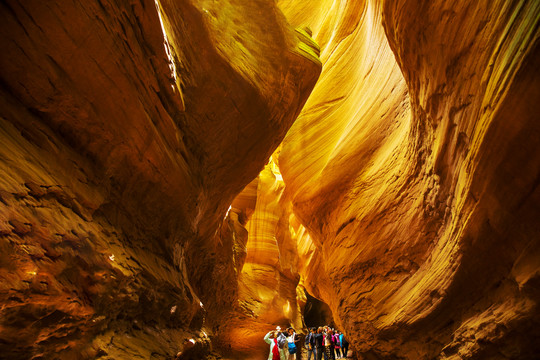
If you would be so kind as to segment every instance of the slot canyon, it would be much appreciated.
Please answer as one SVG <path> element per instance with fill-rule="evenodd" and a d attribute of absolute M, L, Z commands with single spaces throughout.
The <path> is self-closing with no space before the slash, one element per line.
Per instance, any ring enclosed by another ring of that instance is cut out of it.
<path fill-rule="evenodd" d="M 244 360 L 267 359 L 270 351 L 263 338 L 272 328 L 293 326 L 300 335 L 310 327 L 331 324 L 349 339 L 351 355 L 360 360 L 391 359 L 540 359 L 540 0 L 106 0 L 84 1 L 3 0 L 0 4 L 1 53 L 0 60 L 0 359 L 211 359 Z"/>

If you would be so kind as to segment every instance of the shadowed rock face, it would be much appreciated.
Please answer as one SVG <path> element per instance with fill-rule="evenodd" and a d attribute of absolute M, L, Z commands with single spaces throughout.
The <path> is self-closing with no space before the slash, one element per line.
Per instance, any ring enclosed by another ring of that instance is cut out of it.
<path fill-rule="evenodd" d="M 210 1 L 65 1 L 50 3 L 39 1 L 8 1 L 1 4 L 1 19 L 0 194 L 0 313 L 0 344 L 2 355 L 15 359 L 62 358 L 106 356 L 113 358 L 170 358 L 183 348 L 185 338 L 197 337 L 205 316 L 211 316 L 213 307 L 201 307 L 224 279 L 212 275 L 222 260 L 232 269 L 232 256 L 226 259 L 214 236 L 233 197 L 258 174 L 292 123 L 316 81 L 320 68 L 312 43 L 290 28 L 272 1 L 220 1 L 218 6 Z"/>
<path fill-rule="evenodd" d="M 334 327 L 333 318 L 331 311 L 328 306 L 324 303 L 308 294 L 306 294 L 307 299 L 306 304 L 304 311 L 304 318 L 307 328 L 317 328 L 323 325 L 328 325 Z"/>
<path fill-rule="evenodd" d="M 539 351 L 540 215 L 539 31 L 540 3 L 536 1 L 454 1 L 368 0 L 364 1 L 288 0 L 273 0 L 45 1 L 4 1 L 0 6 L 0 140 L 0 352 L 9 359 L 87 358 L 132 359 L 171 358 L 182 350 L 184 358 L 206 358 L 211 347 L 234 359 L 263 358 L 269 349 L 261 337 L 276 325 L 303 327 L 304 289 L 330 306 L 326 311 L 364 359 L 533 359 Z"/>
<path fill-rule="evenodd" d="M 533 358 L 538 351 L 539 232 L 540 194 L 538 187 L 540 171 L 538 107 L 539 89 L 539 5 L 528 2 L 484 1 L 474 2 L 412 1 L 318 2 L 318 11 L 308 12 L 300 2 L 281 0 L 280 5 L 291 22 L 311 25 L 314 37 L 320 44 L 324 71 L 307 104 L 285 139 L 278 161 L 287 189 L 291 194 L 295 214 L 309 230 L 316 256 L 299 262 L 314 262 L 303 275 L 307 289 L 329 304 L 338 325 L 346 331 L 356 348 L 368 358 L 430 359 L 435 358 Z M 325 280 L 315 281 L 313 266 L 324 270 Z"/>

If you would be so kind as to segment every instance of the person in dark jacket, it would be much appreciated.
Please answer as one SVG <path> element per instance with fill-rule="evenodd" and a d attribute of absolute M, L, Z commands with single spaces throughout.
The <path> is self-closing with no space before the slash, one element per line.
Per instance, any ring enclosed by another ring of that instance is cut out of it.
<path fill-rule="evenodd" d="M 308 333 L 305 338 L 305 347 L 307 351 L 308 356 L 307 360 L 311 360 L 312 353 L 313 355 L 314 360 L 315 360 L 315 356 L 314 349 L 315 345 L 314 338 L 315 329 L 314 328 L 310 328 Z"/>
<path fill-rule="evenodd" d="M 343 356 L 345 358 L 347 358 L 348 352 L 349 344 L 346 338 L 342 335 L 341 334 L 340 341 L 341 339 L 341 344 Z"/>
<path fill-rule="evenodd" d="M 314 346 L 315 354 L 315 359 L 317 360 L 321 360 L 323 355 L 324 340 L 323 329 L 322 327 L 319 327 L 313 338 L 314 339 L 315 347 Z"/>

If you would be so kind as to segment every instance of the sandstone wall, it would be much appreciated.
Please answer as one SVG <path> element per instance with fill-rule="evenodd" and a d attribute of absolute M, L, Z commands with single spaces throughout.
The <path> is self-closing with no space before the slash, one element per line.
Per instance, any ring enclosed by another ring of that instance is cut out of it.
<path fill-rule="evenodd" d="M 259 358 L 268 350 L 261 337 L 277 324 L 302 328 L 303 288 L 329 305 L 336 322 L 364 358 L 447 359 L 533 359 L 539 351 L 540 198 L 539 50 L 539 1 L 456 1 L 368 0 L 364 1 L 230 0 L 101 0 L 91 2 L 4 1 L 0 6 L 0 255 L 0 353 L 12 359 L 73 358 L 169 358 L 188 347 L 187 339 L 196 338 L 200 353 L 192 356 L 203 358 L 212 338 L 214 348 L 235 358 Z M 322 70 L 321 76 L 298 119 L 294 122 Z"/>
<path fill-rule="evenodd" d="M 255 359 L 264 357 L 268 351 L 267 345 L 262 341 L 267 332 L 274 329 L 279 325 L 283 329 L 292 326 L 300 332 L 304 331 L 303 310 L 306 300 L 303 286 L 300 282 L 297 239 L 303 235 L 294 231 L 302 225 L 290 220 L 291 206 L 290 201 L 284 192 L 285 187 L 275 160 L 275 153 L 255 180 L 246 187 L 234 200 L 226 222 L 234 239 L 234 253 L 236 272 L 230 279 L 238 288 L 236 303 L 231 307 L 234 311 L 224 314 L 215 322 L 214 343 L 222 349 L 229 347 L 233 358 Z"/>
<path fill-rule="evenodd" d="M 260 171 L 289 128 L 316 81 L 320 68 L 312 40 L 291 29 L 272 1 L 219 1 L 199 1 L 105 0 L 85 2 L 64 0 L 55 2 L 33 1 L 7 1 L 1 3 L 0 112 L 0 264 L 1 290 L 0 353 L 13 359 L 63 358 L 105 356 L 112 358 L 170 358 L 183 348 L 184 339 L 199 335 L 197 331 L 216 307 L 205 307 L 228 276 L 218 277 L 222 265 L 232 270 L 232 250 L 224 251 L 216 236 L 231 201 Z M 236 291 L 230 285 L 217 304 L 229 304 Z"/>
<path fill-rule="evenodd" d="M 320 1 L 310 10 L 301 2 L 283 0 L 278 3 L 294 26 L 309 25 L 321 47 L 322 75 L 305 107 L 285 139 L 278 163 L 294 205 L 294 213 L 308 229 L 315 255 L 299 260 L 305 264 L 302 276 L 308 289 L 330 305 L 336 320 L 366 358 L 533 358 L 538 351 L 538 289 L 540 230 L 538 177 L 540 172 L 538 108 L 539 6 L 536 2 L 518 1 L 427 1 Z M 324 281 L 314 281 L 314 268 L 327 275 Z"/>

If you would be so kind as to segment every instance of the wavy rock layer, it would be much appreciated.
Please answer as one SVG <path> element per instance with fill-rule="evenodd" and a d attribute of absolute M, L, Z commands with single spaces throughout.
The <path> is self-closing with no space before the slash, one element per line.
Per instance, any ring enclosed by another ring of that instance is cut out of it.
<path fill-rule="evenodd" d="M 3 355 L 13 359 L 64 358 L 105 356 L 112 358 L 171 358 L 216 309 L 216 305 L 203 308 L 227 278 L 215 278 L 222 268 L 233 273 L 232 249 L 224 252 L 215 235 L 233 198 L 255 177 L 285 135 L 316 81 L 320 68 L 312 40 L 290 28 L 272 1 L 219 1 L 166 0 L 72 2 L 67 0 L 53 3 L 38 1 L 9 1 L 1 3 L 0 30 L 3 51 L 0 61 L 1 92 L 0 119 L 0 278 L 0 346 Z M 235 288 L 225 291 L 219 306 L 235 296 Z"/>
<path fill-rule="evenodd" d="M 454 358 L 533 358 L 538 351 L 540 244 L 540 195 L 539 186 L 540 171 L 538 107 L 539 24 L 540 8 L 537 2 L 515 1 L 444 2 L 390 1 L 318 1 L 316 7 L 301 2 L 283 0 L 278 3 L 294 26 L 309 25 L 321 47 L 322 75 L 303 111 L 285 138 L 278 162 L 294 206 L 294 213 L 308 229 L 311 239 L 309 258 L 299 251 L 302 275 L 308 291 L 329 304 L 338 323 L 366 358 L 406 358 L 411 359 Z"/>
<path fill-rule="evenodd" d="M 215 331 L 215 344 L 223 348 L 227 343 L 234 358 L 256 359 L 265 357 L 268 350 L 266 344 L 262 340 L 265 334 L 279 325 L 284 329 L 290 325 L 298 329 L 303 329 L 302 312 L 306 299 L 298 272 L 298 259 L 295 233 L 290 231 L 295 227 L 290 222 L 290 202 L 284 194 L 284 184 L 273 156 L 258 177 L 241 192 L 233 202 L 227 221 L 229 227 L 234 235 L 236 267 L 238 276 L 231 281 L 237 281 L 238 287 L 237 305 L 233 312 L 220 317 L 220 330 Z"/>
<path fill-rule="evenodd" d="M 447 359 L 533 359 L 539 353 L 540 245 L 540 125 L 538 121 L 540 90 L 539 1 L 414 1 L 410 0 L 314 1 L 278 0 L 293 30 L 271 0 L 115 0 L 50 2 L 30 0 L 1 2 L 0 31 L 3 51 L 0 62 L 0 353 L 9 359 L 77 358 L 171 358 L 179 351 L 192 352 L 192 358 L 205 358 L 211 336 L 215 348 L 236 358 L 261 358 L 267 349 L 261 337 L 277 324 L 302 327 L 303 288 L 329 305 L 335 321 L 364 358 Z M 321 71 L 319 56 L 324 64 L 322 75 L 298 120 L 292 125 Z M 283 146 L 257 177 L 284 136 Z M 185 341 L 196 337 L 195 347 Z"/>

